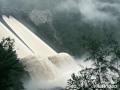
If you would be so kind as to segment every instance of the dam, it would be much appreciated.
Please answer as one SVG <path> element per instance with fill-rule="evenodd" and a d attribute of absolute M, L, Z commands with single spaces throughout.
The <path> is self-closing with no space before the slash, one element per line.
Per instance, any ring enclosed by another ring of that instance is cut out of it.
<path fill-rule="evenodd" d="M 36 90 L 40 87 L 36 88 L 34 85 L 38 82 L 44 81 L 44 82 L 48 83 L 49 81 L 51 82 L 55 81 L 55 83 L 59 82 L 63 82 L 62 85 L 60 84 L 61 87 L 64 86 L 62 87 L 66 86 L 67 82 L 67 81 L 70 77 L 70 75 L 74 72 L 78 72 L 80 69 L 76 62 L 75 61 L 73 57 L 68 54 L 63 52 L 64 53 L 58 53 L 49 46 L 32 32 L 26 27 L 16 19 L 15 18 L 11 16 L 8 17 L 4 15 L 3 14 L 2 18 L 6 24 L 10 27 L 10 29 L 4 24 L 1 21 L 0 24 L 0 41 L 4 38 L 9 37 L 15 40 L 15 46 L 16 54 L 17 52 L 19 59 L 20 57 L 20 61 L 24 66 L 25 64 L 25 69 L 29 74 L 31 78 L 31 82 L 30 80 L 25 86 L 27 89 L 28 90 Z M 35 84 L 31 84 L 34 82 Z"/>

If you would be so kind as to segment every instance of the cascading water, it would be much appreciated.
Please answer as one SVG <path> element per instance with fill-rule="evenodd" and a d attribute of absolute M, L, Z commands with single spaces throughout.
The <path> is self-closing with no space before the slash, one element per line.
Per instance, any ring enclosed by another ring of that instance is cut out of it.
<path fill-rule="evenodd" d="M 62 53 L 49 57 L 42 56 L 42 57 L 39 55 L 28 56 L 20 60 L 21 63 L 25 66 L 25 70 L 29 72 L 30 75 L 33 80 L 51 80 L 57 77 L 57 74 L 61 72 L 59 71 L 66 71 L 68 72 L 72 70 L 75 71 L 73 70 L 78 70 L 79 68 L 75 61 L 74 60 L 69 54 L 65 53 Z"/>
<path fill-rule="evenodd" d="M 64 88 L 67 85 L 67 81 L 70 77 L 72 73 L 76 73 L 77 74 L 80 69 L 80 68 L 75 61 L 69 54 L 65 53 L 59 53 L 59 54 L 48 57 L 40 56 L 41 55 L 28 56 L 20 60 L 22 64 L 26 66 L 25 69 L 25 70 L 30 73 L 29 74 L 31 78 L 31 80 L 25 84 L 25 88 L 27 88 L 27 90 L 44 90 L 44 89 L 48 90 L 49 88 L 60 87 Z M 52 90 L 54 89 L 49 89 Z"/>
<path fill-rule="evenodd" d="M 68 70 L 75 69 L 75 70 L 79 68 L 77 64 L 73 58 L 73 56 L 72 58 L 69 54 L 65 53 L 59 53 L 59 54 L 49 57 L 49 60 L 57 67 L 67 71 Z"/>
<path fill-rule="evenodd" d="M 72 73 L 79 73 L 77 72 L 81 69 L 79 67 L 73 58 L 69 54 L 65 53 L 59 53 L 59 54 L 56 52 L 51 48 L 44 42 L 39 38 L 23 25 L 18 21 L 14 18 L 12 17 L 8 18 L 5 16 L 3 16 L 3 18 L 5 21 L 17 35 L 20 39 L 24 40 L 22 42 L 18 39 L 15 40 L 17 40 L 22 44 L 20 45 L 18 44 L 20 50 L 23 50 L 23 46 L 27 48 L 27 50 L 29 45 L 29 47 L 34 53 L 32 52 L 27 54 L 28 51 L 30 51 L 31 50 L 25 51 L 23 55 L 21 55 L 18 51 L 18 49 L 16 50 L 18 55 L 20 54 L 22 58 L 21 57 L 20 61 L 25 67 L 25 69 L 29 74 L 31 79 L 27 81 L 24 80 L 24 87 L 28 90 L 41 90 L 40 88 L 44 88 L 42 90 L 46 89 L 50 88 L 59 87 L 65 87 L 67 83 L 67 81 L 70 77 Z M 11 35 L 12 31 L 9 35 Z M 23 43 L 24 42 L 25 43 L 24 45 Z M 25 45 L 25 44 L 28 45 L 26 46 Z M 3 34 L 5 34 L 4 32 Z M 14 36 L 15 38 L 15 35 Z"/>
<path fill-rule="evenodd" d="M 57 74 L 57 70 L 58 71 L 56 67 L 57 66 L 54 66 L 52 62 L 49 60 L 48 61 L 48 57 L 41 57 L 37 55 L 33 55 L 35 56 L 28 56 L 20 60 L 21 61 L 24 66 L 25 64 L 25 70 L 29 72 L 30 75 L 33 80 L 50 80 L 55 78 Z"/>

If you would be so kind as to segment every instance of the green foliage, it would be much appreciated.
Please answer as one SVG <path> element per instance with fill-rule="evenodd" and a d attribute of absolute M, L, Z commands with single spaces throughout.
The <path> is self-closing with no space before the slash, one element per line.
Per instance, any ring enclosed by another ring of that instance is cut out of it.
<path fill-rule="evenodd" d="M 19 58 L 18 58 L 15 50 L 14 49 L 14 40 L 9 38 L 5 38 L 7 39 L 3 39 L 0 43 L 0 90 L 21 90 L 23 89 L 23 85 L 20 79 L 21 79 L 21 77 L 23 73 L 24 72 L 23 67 L 21 63 L 19 63 Z"/>
<path fill-rule="evenodd" d="M 87 59 L 84 61 L 88 61 L 89 60 L 93 62 L 93 64 L 94 68 L 87 68 L 80 71 L 80 75 L 78 76 L 74 75 L 73 73 L 72 78 L 73 79 L 68 80 L 68 88 L 67 90 L 97 90 L 93 87 L 100 85 L 115 85 L 119 86 L 119 79 L 118 79 L 120 76 L 120 70 L 118 68 L 118 63 L 120 60 L 120 48 L 118 42 L 114 39 L 113 34 L 108 34 L 104 40 L 97 40 L 84 37 L 85 41 L 83 44 L 84 47 L 86 51 L 87 55 Z M 107 88 L 108 87 L 101 89 L 103 90 L 110 90 Z M 113 72 L 114 74 L 114 75 L 110 73 Z M 116 90 L 115 88 L 111 90 Z M 114 84 L 112 83 L 113 81 L 114 83 Z M 74 89 L 75 88 L 77 89 Z M 85 89 L 82 89 L 83 88 Z"/>

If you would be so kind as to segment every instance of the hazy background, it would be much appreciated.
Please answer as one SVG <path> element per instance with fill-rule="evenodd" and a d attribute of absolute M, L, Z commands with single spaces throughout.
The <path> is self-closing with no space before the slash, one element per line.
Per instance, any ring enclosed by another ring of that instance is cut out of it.
<path fill-rule="evenodd" d="M 119 41 L 120 31 L 120 1 L 118 0 L 33 0 L 0 0 L 0 14 L 11 15 L 17 18 L 35 33 L 44 40 L 47 40 L 51 47 L 56 48 L 57 52 L 63 51 L 67 52 L 72 55 L 76 56 L 80 56 L 84 50 L 83 50 L 81 46 L 80 46 L 82 42 L 82 36 L 86 36 L 90 38 L 99 39 L 103 39 L 105 35 L 109 33 L 114 32 L 117 40 L 118 39 Z"/>

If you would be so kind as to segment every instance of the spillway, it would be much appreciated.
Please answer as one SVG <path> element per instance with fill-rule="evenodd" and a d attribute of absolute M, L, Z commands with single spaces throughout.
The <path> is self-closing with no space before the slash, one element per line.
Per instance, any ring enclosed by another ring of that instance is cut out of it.
<path fill-rule="evenodd" d="M 32 51 L 36 54 L 43 56 L 50 56 L 58 54 L 50 47 L 44 42 L 33 33 L 27 28 L 23 25 L 17 20 L 11 16 L 9 18 L 5 16 L 3 16 L 4 21 L 8 24 L 15 33 L 24 41 L 27 46 L 29 46 Z"/>
<path fill-rule="evenodd" d="M 66 86 L 67 82 L 67 81 L 70 77 L 73 72 L 77 72 L 79 71 L 79 67 L 73 58 L 69 54 L 65 53 L 59 53 L 59 54 L 56 52 L 44 42 L 33 33 L 27 28 L 17 20 L 11 16 L 9 18 L 3 15 L 3 19 L 13 31 L 16 35 L 16 36 L 6 27 L 1 23 L 0 24 L 0 39 L 2 39 L 4 37 L 10 37 L 14 39 L 15 39 L 15 50 L 16 50 L 22 64 L 26 66 L 24 69 L 28 72 L 29 72 L 30 78 L 31 76 L 31 81 L 28 82 L 28 85 L 25 85 L 25 88 L 27 88 L 27 90 L 38 90 L 42 87 L 41 80 L 45 82 L 44 84 L 46 84 L 49 86 L 51 83 L 55 83 L 53 85 L 64 87 Z M 38 86 L 35 85 L 39 84 L 38 85 Z M 45 85 L 45 86 L 43 88 L 47 86 Z M 36 83 L 39 82 L 40 82 L 40 83 Z M 48 88 L 50 87 L 46 87 Z"/>
<path fill-rule="evenodd" d="M 4 39 L 2 38 L 5 37 L 3 38 L 9 37 L 10 37 L 10 38 L 15 40 L 15 49 L 17 53 L 19 58 L 23 58 L 30 55 L 34 55 L 33 54 L 30 49 L 25 46 L 12 32 L 5 26 L 0 22 L 0 40 Z"/>

